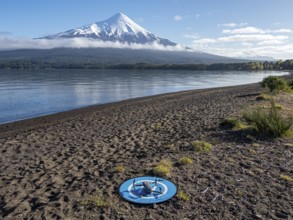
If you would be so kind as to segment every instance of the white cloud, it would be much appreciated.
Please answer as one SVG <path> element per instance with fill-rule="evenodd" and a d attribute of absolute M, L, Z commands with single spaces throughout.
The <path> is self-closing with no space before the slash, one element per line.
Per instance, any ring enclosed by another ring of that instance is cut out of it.
<path fill-rule="evenodd" d="M 180 21 L 184 18 L 182 16 L 178 15 L 176 15 L 176 17 L 175 15 L 173 19 L 176 21 Z"/>
<path fill-rule="evenodd" d="M 292 29 L 278 29 L 276 30 L 268 30 L 269 33 L 293 33 Z"/>
<path fill-rule="evenodd" d="M 183 35 L 184 38 L 197 39 L 199 38 L 199 34 L 195 33 L 196 34 L 187 34 Z"/>
<path fill-rule="evenodd" d="M 248 23 L 244 22 L 240 23 L 236 23 L 232 22 L 231 23 L 219 24 L 218 23 L 218 27 L 231 27 L 229 28 L 238 27 L 243 27 L 248 25 Z"/>
<path fill-rule="evenodd" d="M 223 28 L 222 33 L 227 34 L 260 34 L 277 33 L 293 33 L 293 31 L 290 29 L 280 29 L 272 30 L 268 29 L 266 30 L 255 27 L 249 26 L 248 27 L 233 29 L 224 29 Z"/>
<path fill-rule="evenodd" d="M 218 37 L 193 38 L 191 47 L 195 50 L 199 50 L 207 52 L 224 56 L 236 57 L 243 56 L 269 56 L 274 57 L 280 59 L 293 59 L 293 41 L 292 36 L 293 30 L 288 28 L 270 29 L 263 29 L 256 27 L 250 26 L 246 23 L 229 23 L 225 24 L 217 25 L 223 29 L 220 36 Z"/>
<path fill-rule="evenodd" d="M 231 29 L 226 29 L 222 30 L 222 33 L 229 34 L 262 34 L 267 33 L 263 30 L 255 27 L 243 27 L 245 28 Z"/>
<path fill-rule="evenodd" d="M 217 43 L 225 43 L 238 42 L 261 41 L 280 40 L 284 40 L 288 39 L 288 36 L 282 35 L 275 35 L 265 34 L 267 35 L 261 34 L 246 34 L 240 35 L 233 35 L 225 37 L 213 38 L 203 38 L 196 40 L 193 41 L 193 44 L 198 44 Z"/>
<path fill-rule="evenodd" d="M 231 57 L 237 57 L 258 56 L 266 56 L 273 57 L 279 59 L 292 59 L 293 57 L 293 43 L 289 44 L 279 45 L 262 45 L 256 46 L 258 45 L 254 45 L 251 47 L 240 47 L 226 46 L 224 47 L 220 45 L 216 46 L 204 45 L 193 47 L 195 49 L 203 51 L 214 54 Z"/>
<path fill-rule="evenodd" d="M 0 37 L 0 50 L 23 49 L 49 49 L 61 47 L 84 48 L 94 48 L 92 47 L 101 48 L 118 48 L 141 49 L 152 49 L 156 50 L 179 51 L 186 51 L 185 47 L 180 45 L 172 46 L 165 46 L 158 44 L 160 43 L 155 42 L 151 44 L 138 44 L 134 43 L 132 44 L 117 42 L 104 41 L 89 39 L 82 38 L 62 39 L 51 40 L 43 39 L 36 39 L 14 38 Z"/>
<path fill-rule="evenodd" d="M 289 59 L 293 58 L 293 42 L 291 38 L 291 34 L 293 33 L 292 29 L 283 28 L 275 29 L 263 29 L 256 27 L 250 26 L 246 23 L 232 23 L 221 24 L 217 26 L 222 28 L 222 36 L 214 38 L 209 37 L 203 38 L 193 38 L 191 48 L 196 50 L 200 50 L 211 53 L 227 56 L 272 56 L 276 58 L 285 58 Z"/>
<path fill-rule="evenodd" d="M 273 40 L 266 40 L 258 42 L 257 45 L 278 45 L 285 44 L 285 42 L 280 40 L 275 40 L 277 39 Z"/>

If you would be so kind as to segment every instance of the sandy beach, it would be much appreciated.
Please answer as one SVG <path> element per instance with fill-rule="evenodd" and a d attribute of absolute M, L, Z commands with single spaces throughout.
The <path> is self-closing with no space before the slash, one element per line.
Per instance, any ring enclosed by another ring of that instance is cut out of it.
<path fill-rule="evenodd" d="M 291 219 L 293 215 L 293 194 L 292 181 L 285 180 L 281 175 L 292 176 L 292 159 L 293 139 L 259 139 L 250 131 L 241 130 L 237 131 L 224 128 L 218 125 L 223 119 L 237 115 L 241 115 L 244 110 L 260 102 L 255 99 L 262 92 L 259 83 L 240 86 L 182 92 L 135 99 L 109 104 L 90 107 L 38 118 L 8 124 L 0 126 L 0 219 Z M 148 206 L 135 205 L 121 199 L 117 191 L 119 186 L 125 179 L 143 175 L 162 159 L 168 159 L 174 164 L 170 173 L 166 178 L 174 182 L 178 186 L 178 191 L 186 193 L 189 199 L 185 201 L 176 196 L 166 203 Z M 195 152 L 190 149 L 191 141 L 206 141 L 214 146 L 209 152 Z M 184 156 L 192 158 L 192 164 L 179 166 L 177 161 Z M 93 198 L 100 199 L 105 202 L 99 205 L 89 202 Z"/>

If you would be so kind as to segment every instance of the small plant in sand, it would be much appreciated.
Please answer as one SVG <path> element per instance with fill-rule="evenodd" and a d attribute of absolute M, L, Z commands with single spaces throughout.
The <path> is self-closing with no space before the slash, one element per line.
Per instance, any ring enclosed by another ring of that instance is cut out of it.
<path fill-rule="evenodd" d="M 207 152 L 211 150 L 212 148 L 212 144 L 209 143 L 204 141 L 192 141 L 191 144 L 194 150 L 198 152 Z"/>
<path fill-rule="evenodd" d="M 179 159 L 178 162 L 179 165 L 185 165 L 192 164 L 193 161 L 192 160 L 190 157 L 183 157 Z"/>
<path fill-rule="evenodd" d="M 238 130 L 246 128 L 247 126 L 240 121 L 239 119 L 235 118 L 230 118 L 226 119 L 220 123 L 220 126 L 226 127 L 234 130 Z"/>
<path fill-rule="evenodd" d="M 102 196 L 100 192 L 96 195 L 89 195 L 84 198 L 84 199 L 80 201 L 80 204 L 84 206 L 90 206 L 103 207 L 107 207 L 111 206 L 111 202 L 107 200 L 104 196 Z"/>
<path fill-rule="evenodd" d="M 160 130 L 162 127 L 162 123 L 158 122 L 153 124 L 152 125 L 151 127 L 155 130 Z"/>
<path fill-rule="evenodd" d="M 175 149 L 175 145 L 173 144 L 167 144 L 166 147 L 167 149 L 174 150 Z"/>
<path fill-rule="evenodd" d="M 262 82 L 261 81 L 261 86 L 265 88 L 268 88 L 270 92 L 276 94 L 280 92 L 281 91 L 285 91 L 289 89 L 287 82 L 283 79 L 276 76 L 269 76 L 265 78 L 264 78 Z"/>
<path fill-rule="evenodd" d="M 165 159 L 162 160 L 153 168 L 149 170 L 147 170 L 147 174 L 149 174 L 155 176 L 163 176 L 161 177 L 169 175 L 169 172 L 170 174 L 172 168 L 172 164 L 169 160 Z"/>
<path fill-rule="evenodd" d="M 115 172 L 120 173 L 124 173 L 125 171 L 125 167 L 122 165 L 118 165 L 114 168 Z"/>
<path fill-rule="evenodd" d="M 280 175 L 280 178 L 289 182 L 293 182 L 293 178 L 287 175 L 282 175 L 284 174 Z"/>
<path fill-rule="evenodd" d="M 274 101 L 272 99 L 271 103 L 271 107 L 268 109 L 264 109 L 258 108 L 254 110 L 246 112 L 243 115 L 244 120 L 249 124 L 253 126 L 259 132 L 268 136 L 273 137 L 289 136 L 292 135 L 291 127 L 293 122 L 292 117 L 288 118 L 286 118 L 283 116 L 278 112 Z"/>
<path fill-rule="evenodd" d="M 190 196 L 184 192 L 182 191 L 180 191 L 177 195 L 177 197 L 181 200 L 185 201 L 189 201 L 190 200 Z"/>

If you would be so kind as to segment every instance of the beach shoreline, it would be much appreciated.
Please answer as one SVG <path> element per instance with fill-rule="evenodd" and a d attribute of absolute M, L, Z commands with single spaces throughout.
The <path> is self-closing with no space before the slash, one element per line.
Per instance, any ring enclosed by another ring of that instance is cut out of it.
<path fill-rule="evenodd" d="M 247 109 L 264 101 L 256 100 L 262 90 L 259 83 L 245 85 L 186 91 L 132 99 L 108 104 L 97 105 L 41 117 L 0 125 L 0 218 L 5 219 L 29 218 L 42 219 L 220 219 L 290 219 L 292 215 L 292 182 L 280 177 L 291 176 L 290 163 L 293 143 L 293 139 L 258 139 L 252 131 L 239 130 L 235 131 L 219 126 L 220 122 L 227 118 L 240 115 Z M 121 199 L 117 191 L 120 184 L 126 179 L 143 175 L 162 160 L 169 160 L 172 164 L 171 172 L 165 177 L 176 184 L 179 192 L 184 192 L 189 198 L 185 200 L 177 196 L 165 203 L 152 206 L 135 205 Z M 204 141 L 213 145 L 209 152 L 196 152 L 190 149 L 190 144 L 194 141 Z M 193 162 L 185 166 L 177 165 L 181 157 L 189 157 Z"/>
<path fill-rule="evenodd" d="M 6 132 L 9 135 L 18 131 L 21 131 L 39 126 L 45 126 L 55 122 L 66 120 L 70 120 L 70 118 L 88 114 L 95 111 L 102 111 L 113 108 L 131 104 L 135 105 L 137 103 L 145 102 L 150 103 L 154 100 L 157 99 L 174 98 L 186 95 L 187 94 L 193 95 L 198 95 L 203 92 L 208 91 L 212 91 L 217 90 L 221 91 L 224 89 L 229 89 L 241 87 L 245 87 L 254 85 L 259 83 L 252 83 L 250 84 L 221 87 L 203 89 L 189 90 L 160 94 L 149 96 L 133 98 L 125 100 L 114 102 L 100 104 L 96 104 L 80 108 L 59 112 L 29 118 L 0 124 L 0 137 L 6 136 Z"/>

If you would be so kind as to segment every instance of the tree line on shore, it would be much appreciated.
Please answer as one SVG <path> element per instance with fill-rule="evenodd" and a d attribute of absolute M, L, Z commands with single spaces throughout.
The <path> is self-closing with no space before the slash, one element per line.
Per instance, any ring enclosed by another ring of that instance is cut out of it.
<path fill-rule="evenodd" d="M 247 71 L 260 70 L 293 70 L 293 60 L 289 60 L 267 61 L 262 62 L 258 61 L 239 63 L 226 63 L 204 64 L 152 64 L 146 63 L 124 64 L 108 64 L 96 62 L 68 62 L 64 61 L 56 62 L 41 61 L 31 60 L 16 60 L 13 59 L 9 60 L 0 60 L 0 69 L 140 69 L 177 70 L 243 70 Z"/>

